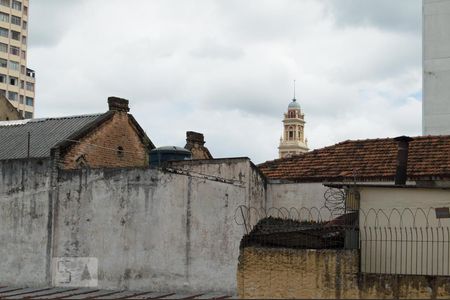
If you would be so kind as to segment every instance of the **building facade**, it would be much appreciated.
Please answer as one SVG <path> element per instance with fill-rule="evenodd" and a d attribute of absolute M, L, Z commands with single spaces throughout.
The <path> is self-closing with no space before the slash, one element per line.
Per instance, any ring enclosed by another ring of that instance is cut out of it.
<path fill-rule="evenodd" d="M 423 0 L 423 98 L 422 123 L 424 135 L 443 135 L 450 134 L 450 86 L 448 83 L 450 80 L 450 0 L 443 0 L 439 1 L 433 0 Z"/>
<path fill-rule="evenodd" d="M 28 30 L 29 4 L 29 0 L 0 0 L 0 94 L 5 95 L 12 104 L 17 108 L 24 118 L 33 118 L 35 102 L 35 72 L 27 67 L 27 52 Z"/>
<path fill-rule="evenodd" d="M 304 128 L 305 124 L 304 115 L 301 109 L 300 105 L 295 98 L 294 98 L 288 107 L 288 112 L 284 114 L 283 124 L 284 128 L 283 135 L 280 140 L 279 153 L 279 158 L 288 157 L 298 154 L 304 153 L 308 151 L 307 140 L 304 135 Z"/>

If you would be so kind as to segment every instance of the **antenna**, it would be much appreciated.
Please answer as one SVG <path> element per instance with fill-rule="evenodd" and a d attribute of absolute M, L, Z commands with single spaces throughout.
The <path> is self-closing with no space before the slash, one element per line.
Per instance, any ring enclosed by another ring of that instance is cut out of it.
<path fill-rule="evenodd" d="M 295 94 L 296 92 L 296 81 L 294 78 L 294 84 L 293 89 L 294 93 L 293 100 L 296 100 Z"/>

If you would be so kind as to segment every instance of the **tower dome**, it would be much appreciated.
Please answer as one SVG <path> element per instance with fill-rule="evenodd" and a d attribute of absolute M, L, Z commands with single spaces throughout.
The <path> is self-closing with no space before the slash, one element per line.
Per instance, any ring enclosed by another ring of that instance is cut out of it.
<path fill-rule="evenodd" d="M 295 96 L 289 104 L 287 113 L 284 113 L 283 126 L 283 134 L 280 140 L 279 151 L 279 157 L 281 158 L 299 154 L 304 153 L 309 151 L 306 138 L 305 140 L 304 132 L 305 122 L 303 113 L 300 104 L 296 101 Z"/>
<path fill-rule="evenodd" d="M 301 109 L 300 105 L 295 98 L 294 98 L 290 104 L 289 103 L 288 109 Z"/>

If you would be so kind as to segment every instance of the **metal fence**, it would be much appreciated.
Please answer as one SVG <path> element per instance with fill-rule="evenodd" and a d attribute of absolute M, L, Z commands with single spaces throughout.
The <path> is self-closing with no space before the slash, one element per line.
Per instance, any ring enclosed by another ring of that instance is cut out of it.
<path fill-rule="evenodd" d="M 240 206 L 236 209 L 235 216 L 236 223 L 244 228 L 246 234 L 241 243 L 241 247 L 255 246 L 260 247 L 278 247 L 292 249 L 360 249 L 360 271 L 364 273 L 390 274 L 430 275 L 450 276 L 450 220 L 437 218 L 434 208 L 396 209 L 345 210 L 340 207 L 338 211 L 328 207 L 316 208 L 257 208 Z"/>

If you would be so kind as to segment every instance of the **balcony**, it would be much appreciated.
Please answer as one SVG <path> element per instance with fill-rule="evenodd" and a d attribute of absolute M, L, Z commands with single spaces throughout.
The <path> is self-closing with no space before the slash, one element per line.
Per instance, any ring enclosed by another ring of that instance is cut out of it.
<path fill-rule="evenodd" d="M 35 80 L 35 71 L 31 69 L 27 68 L 26 69 L 26 75 L 30 80 L 31 78 L 30 82 L 34 82 Z"/>

